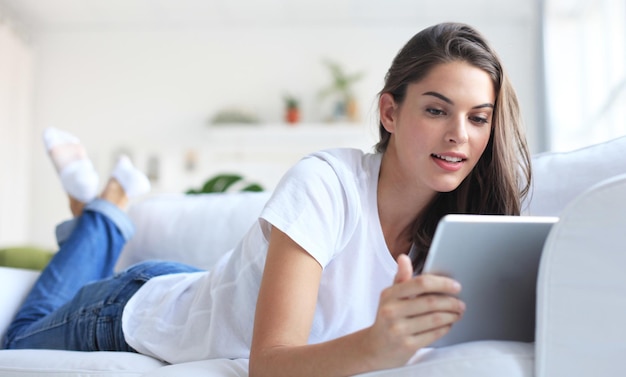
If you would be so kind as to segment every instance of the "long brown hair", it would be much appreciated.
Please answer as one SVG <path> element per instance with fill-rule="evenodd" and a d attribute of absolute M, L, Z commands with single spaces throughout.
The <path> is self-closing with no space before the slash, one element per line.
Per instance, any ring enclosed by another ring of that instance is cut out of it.
<path fill-rule="evenodd" d="M 483 70 L 490 75 L 495 89 L 496 99 L 493 113 L 492 130 L 487 147 L 475 167 L 465 180 L 454 191 L 437 194 L 420 215 L 414 220 L 412 228 L 412 240 L 418 252 L 412 257 L 415 271 L 421 270 L 439 220 L 449 213 L 519 215 L 521 210 L 521 201 L 528 192 L 531 178 L 530 156 L 523 129 L 517 97 L 497 55 L 481 34 L 468 25 L 456 23 L 442 23 L 423 30 L 410 39 L 395 57 L 385 77 L 385 85 L 379 94 L 388 93 L 392 95 L 396 103 L 401 104 L 405 98 L 407 86 L 422 79 L 436 66 L 443 63 L 462 61 Z M 380 139 L 375 148 L 377 152 L 384 153 L 388 146 L 391 134 L 379 123 Z"/>

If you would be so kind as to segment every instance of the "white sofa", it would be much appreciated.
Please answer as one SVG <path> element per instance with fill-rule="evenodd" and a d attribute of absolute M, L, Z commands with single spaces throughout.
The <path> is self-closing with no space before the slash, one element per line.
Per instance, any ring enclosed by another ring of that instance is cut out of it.
<path fill-rule="evenodd" d="M 548 153 L 535 156 L 533 162 L 535 181 L 533 192 L 525 204 L 525 215 L 558 215 L 562 218 L 550 233 L 541 262 L 538 284 L 536 341 L 532 343 L 493 341 L 473 342 L 445 348 L 423 350 L 405 367 L 366 374 L 361 376 L 462 376 L 553 377 L 558 376 L 623 375 L 626 370 L 626 285 L 626 230 L 623 224 L 626 220 L 626 136 L 609 142 L 567 153 Z M 270 193 L 238 193 L 197 196 L 169 195 L 154 196 L 132 206 L 129 213 L 137 227 L 137 234 L 124 250 L 118 269 L 145 259 L 165 259 L 181 261 L 209 269 L 221 253 L 232 247 L 255 219 Z M 238 377 L 247 376 L 247 360 L 214 360 L 172 365 L 138 354 L 105 352 L 92 353 L 48 350 L 0 350 L 0 376 L 137 376 L 154 377 L 197 376 Z M 4 332 L 18 306 L 37 276 L 36 272 L 0 267 L 0 335 Z"/>

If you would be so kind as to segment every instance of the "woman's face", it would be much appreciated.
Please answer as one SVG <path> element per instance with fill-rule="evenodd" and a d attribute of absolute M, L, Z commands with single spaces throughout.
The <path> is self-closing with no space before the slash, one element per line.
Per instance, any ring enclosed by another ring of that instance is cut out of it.
<path fill-rule="evenodd" d="M 394 160 L 392 166 L 398 167 L 393 173 L 397 181 L 410 187 L 419 187 L 436 192 L 448 192 L 456 189 L 472 170 L 480 158 L 490 138 L 493 110 L 495 102 L 495 92 L 491 78 L 486 72 L 465 62 L 451 62 L 437 65 L 420 81 L 408 85 L 405 98 L 402 104 L 396 103 L 388 92 L 380 97 L 380 114 L 383 125 L 391 134 L 390 142 L 385 153 Z"/>

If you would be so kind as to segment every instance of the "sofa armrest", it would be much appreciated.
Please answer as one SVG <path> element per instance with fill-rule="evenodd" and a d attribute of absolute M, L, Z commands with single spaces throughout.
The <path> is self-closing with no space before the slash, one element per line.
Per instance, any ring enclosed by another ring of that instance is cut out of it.
<path fill-rule="evenodd" d="M 0 341 L 3 343 L 5 333 L 9 325 L 26 296 L 29 292 L 32 286 L 39 275 L 38 271 L 6 267 L 0 267 L 0 285 L 3 289 L 0 289 L 0 316 Z"/>
<path fill-rule="evenodd" d="M 626 369 L 626 327 L 623 322 L 626 317 L 626 232 L 624 225 L 626 219 L 626 175 L 621 175 L 605 181 L 587 191 L 572 202 L 563 210 L 560 220 L 552 229 L 545 244 L 540 266 L 538 282 L 536 344 L 536 377 L 558 376 L 603 376 L 622 375 Z"/>

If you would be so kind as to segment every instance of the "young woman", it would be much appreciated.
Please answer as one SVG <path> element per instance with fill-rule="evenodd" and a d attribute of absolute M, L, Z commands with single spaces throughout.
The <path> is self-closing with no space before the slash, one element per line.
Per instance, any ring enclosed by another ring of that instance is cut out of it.
<path fill-rule="evenodd" d="M 412 38 L 394 59 L 379 97 L 380 141 L 372 155 L 349 149 L 324 150 L 301 159 L 281 180 L 259 218 L 239 244 L 209 272 L 174 263 L 145 262 L 109 278 L 124 241 L 132 235 L 132 227 L 122 213 L 128 194 L 145 192 L 142 175 L 128 164 L 124 174 L 114 173 L 101 198 L 82 207 L 93 195 L 93 190 L 69 190 L 73 186 L 89 186 L 65 177 L 55 150 L 76 150 L 76 143 L 64 142 L 49 148 L 78 217 L 71 233 L 40 278 L 7 334 L 7 348 L 46 348 L 135 351 L 173 363 L 214 358 L 250 358 L 250 376 L 344 376 L 403 365 L 418 350 L 444 335 L 463 314 L 465 305 L 455 297 L 462 287 L 450 278 L 419 273 L 439 218 L 449 213 L 497 214 L 517 215 L 530 181 L 529 155 L 523 134 L 516 96 L 496 54 L 480 34 L 467 25 L 447 23 L 427 28 Z M 90 169 L 84 153 L 70 153 L 70 166 L 80 161 Z M 78 201 L 74 192 L 90 191 Z M 89 176 L 88 172 L 67 177 Z"/>

